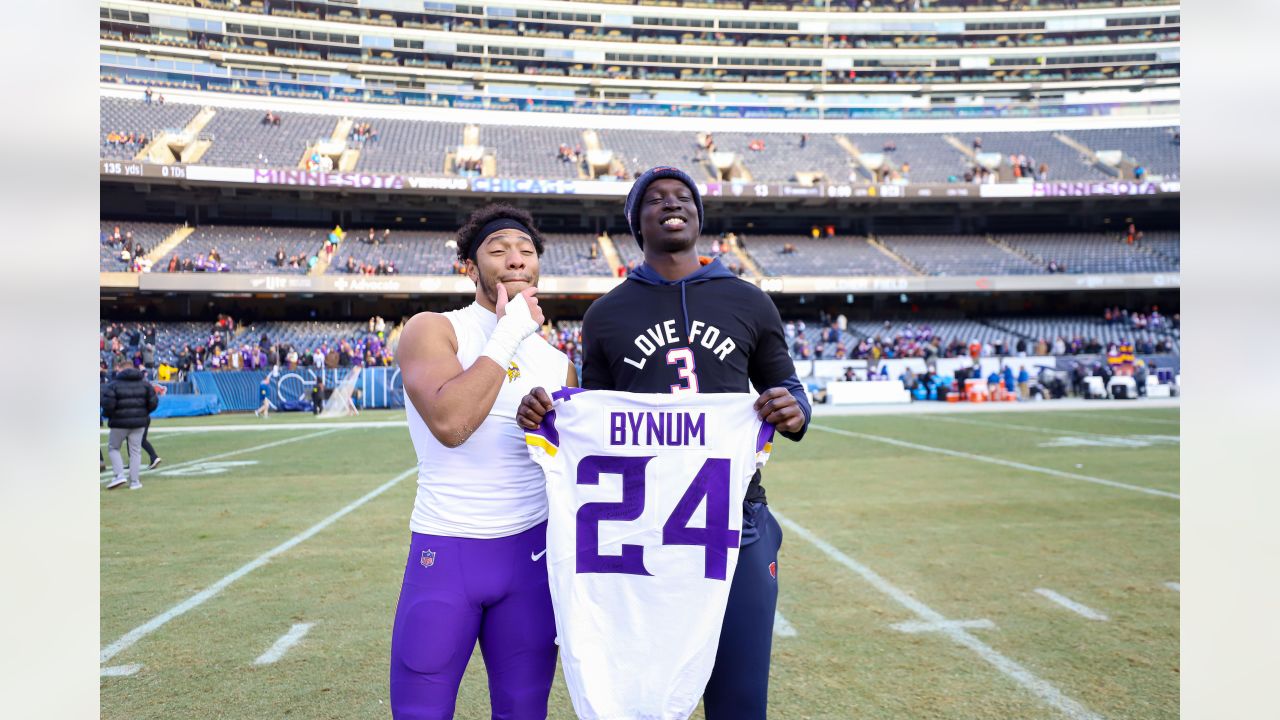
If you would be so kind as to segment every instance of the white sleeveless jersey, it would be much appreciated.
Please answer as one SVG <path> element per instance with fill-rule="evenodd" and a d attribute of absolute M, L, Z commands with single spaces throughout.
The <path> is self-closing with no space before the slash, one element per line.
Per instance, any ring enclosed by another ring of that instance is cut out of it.
<path fill-rule="evenodd" d="M 521 399 L 535 387 L 557 388 L 565 384 L 569 359 L 537 334 L 527 337 L 518 347 L 492 409 L 474 433 L 459 448 L 447 448 L 436 439 L 406 393 L 406 415 L 418 462 L 418 490 L 410 524 L 412 532 L 470 538 L 494 538 L 515 535 L 547 519 L 544 474 L 528 457 L 523 431 L 514 420 Z M 459 362 L 465 371 L 479 358 L 497 322 L 496 315 L 475 303 L 464 308 L 442 314 L 450 320 L 457 338 Z"/>
<path fill-rule="evenodd" d="M 753 394 L 642 394 L 562 388 L 553 395 L 555 406 L 538 430 L 526 434 L 530 455 L 545 469 L 549 507 L 547 560 L 563 669 L 575 710 L 585 720 L 684 720 L 694 711 L 711 674 L 738 554 L 744 496 L 754 471 L 768 459 L 774 428 L 756 417 Z"/>

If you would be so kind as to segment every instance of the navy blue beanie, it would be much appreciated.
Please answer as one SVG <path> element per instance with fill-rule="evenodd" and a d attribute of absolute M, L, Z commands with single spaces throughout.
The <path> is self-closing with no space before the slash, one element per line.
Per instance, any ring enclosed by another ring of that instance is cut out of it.
<path fill-rule="evenodd" d="M 624 213 L 631 231 L 638 244 L 643 248 L 643 241 L 640 230 L 640 211 L 641 201 L 649 185 L 654 181 L 665 178 L 675 178 L 689 187 L 695 201 L 698 218 L 698 233 L 702 233 L 704 213 L 703 201 L 696 184 L 690 176 L 678 168 L 667 166 L 660 166 L 649 169 L 636 179 L 628 195 L 624 208 Z"/>

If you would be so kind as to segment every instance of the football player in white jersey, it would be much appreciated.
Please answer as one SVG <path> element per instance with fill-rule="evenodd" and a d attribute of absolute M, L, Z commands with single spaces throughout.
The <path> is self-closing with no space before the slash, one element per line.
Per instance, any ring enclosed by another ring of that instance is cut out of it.
<path fill-rule="evenodd" d="M 390 675 L 391 707 L 396 720 L 440 720 L 453 717 L 458 687 L 475 645 L 479 640 L 488 674 L 493 718 L 544 720 L 556 662 L 555 625 L 545 561 L 547 505 L 543 472 L 528 456 L 524 434 L 513 420 L 522 397 L 534 387 L 577 386 L 575 367 L 536 332 L 544 320 L 535 295 L 543 240 L 527 212 L 499 203 L 476 210 L 457 234 L 458 256 L 476 287 L 475 303 L 448 313 L 419 313 L 406 324 L 396 352 L 406 393 L 406 414 L 419 465 L 418 492 L 410 524 L 411 543 L 393 629 Z"/>

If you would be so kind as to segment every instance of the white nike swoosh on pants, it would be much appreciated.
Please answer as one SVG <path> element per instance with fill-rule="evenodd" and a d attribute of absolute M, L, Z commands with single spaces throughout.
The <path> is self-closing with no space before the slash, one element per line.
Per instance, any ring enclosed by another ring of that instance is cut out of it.
<path fill-rule="evenodd" d="M 540 552 L 531 554 L 531 560 L 536 562 L 542 558 L 546 553 L 547 551 L 544 547 L 544 550 Z"/>

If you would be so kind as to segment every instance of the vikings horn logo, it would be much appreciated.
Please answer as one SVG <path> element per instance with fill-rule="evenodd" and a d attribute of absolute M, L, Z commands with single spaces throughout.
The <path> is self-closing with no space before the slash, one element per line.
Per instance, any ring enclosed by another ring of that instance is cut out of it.
<path fill-rule="evenodd" d="M 521 376 L 520 369 L 517 363 L 513 360 L 510 364 L 506 372 L 508 382 L 512 382 Z"/>

